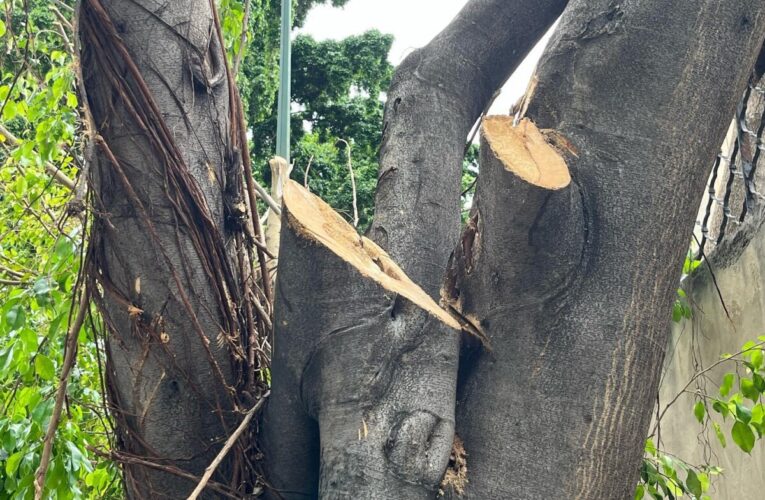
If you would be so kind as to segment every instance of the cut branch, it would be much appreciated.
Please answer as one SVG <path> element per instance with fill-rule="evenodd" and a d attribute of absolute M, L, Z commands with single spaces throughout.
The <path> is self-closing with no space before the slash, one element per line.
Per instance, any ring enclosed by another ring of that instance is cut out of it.
<path fill-rule="evenodd" d="M 369 234 L 371 238 L 387 251 L 409 276 L 433 297 L 438 297 L 449 256 L 459 237 L 461 214 L 460 200 L 462 164 L 466 139 L 471 129 L 503 84 L 563 10 L 567 0 L 471 0 L 446 29 L 425 47 L 410 54 L 398 67 L 387 95 L 374 220 Z"/>
<path fill-rule="evenodd" d="M 281 250 L 282 266 L 277 276 L 277 298 L 275 314 L 275 348 L 272 364 L 273 391 L 263 419 L 263 447 L 272 495 L 287 498 L 318 495 L 323 498 L 432 498 L 447 464 L 453 440 L 453 420 L 459 324 L 414 283 L 376 244 L 361 236 L 330 207 L 291 180 L 285 187 Z"/>

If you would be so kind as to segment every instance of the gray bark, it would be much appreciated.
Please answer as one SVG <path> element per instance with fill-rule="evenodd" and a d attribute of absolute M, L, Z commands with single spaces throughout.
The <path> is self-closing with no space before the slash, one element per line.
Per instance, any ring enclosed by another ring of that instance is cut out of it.
<path fill-rule="evenodd" d="M 275 310 L 275 349 L 272 364 L 273 391 L 263 421 L 263 448 L 273 494 L 291 498 L 432 498 L 446 466 L 452 446 L 453 385 L 456 381 L 457 334 L 445 335 L 442 327 L 427 320 L 420 307 L 380 291 L 377 285 L 365 283 L 347 265 L 341 270 L 327 251 L 302 244 L 292 230 L 284 230 L 282 238 Z M 399 67 L 388 95 L 375 219 L 370 235 L 399 262 L 407 275 L 433 297 L 438 296 L 449 254 L 459 235 L 461 166 L 467 134 L 494 94 L 561 11 L 566 1 L 512 2 L 473 0 L 431 44 L 409 56 Z M 362 419 L 375 423 L 368 438 L 360 441 L 356 433 Z M 443 365 L 446 358 L 452 358 L 453 366 Z"/>
<path fill-rule="evenodd" d="M 765 37 L 765 5 L 760 1 L 720 2 L 713 0 L 694 2 L 575 0 L 569 6 L 537 69 L 538 84 L 526 113 L 541 129 L 553 129 L 566 138 L 578 156 L 566 155 L 573 182 L 561 191 L 547 191 L 527 183 L 506 170 L 485 142 L 472 217 L 451 269 L 449 296 L 463 313 L 478 318 L 491 349 L 474 348 L 463 359 L 457 409 L 457 434 L 464 440 L 468 461 L 467 498 L 632 498 L 669 329 L 672 300 L 704 183 Z"/>
<path fill-rule="evenodd" d="M 459 341 L 456 323 L 423 292 L 407 295 L 379 282 L 386 277 L 410 290 L 417 289 L 373 242 L 361 237 L 337 215 L 317 222 L 309 222 L 309 214 L 332 210 L 293 182 L 285 190 L 280 255 L 282 263 L 277 274 L 275 318 L 276 336 L 272 370 L 272 394 L 262 421 L 262 443 L 271 497 L 356 499 L 361 498 L 433 498 L 448 462 L 454 435 L 454 409 Z M 321 227 L 331 226 L 330 235 L 341 234 L 336 240 L 347 253 L 341 257 L 335 248 L 329 248 L 314 234 Z M 298 205 L 301 195 L 312 201 L 308 208 Z M 432 313 L 441 311 L 441 320 Z"/>
<path fill-rule="evenodd" d="M 448 27 L 426 46 L 410 54 L 397 69 L 387 94 L 374 220 L 369 232 L 370 238 L 383 247 L 411 278 L 434 297 L 438 297 L 449 256 L 460 235 L 460 211 L 461 169 L 467 135 L 496 92 L 561 13 L 568 0 L 471 0 Z"/>
<path fill-rule="evenodd" d="M 239 392 L 242 357 L 239 278 L 241 271 L 232 258 L 234 231 L 227 230 L 228 215 L 224 206 L 224 194 L 232 172 L 241 173 L 231 139 L 230 96 L 223 52 L 216 33 L 209 0 L 182 0 L 160 4 L 146 1 L 82 1 L 80 20 L 84 84 L 95 123 L 96 162 L 92 169 L 96 218 L 89 257 L 90 275 L 101 291 L 97 297 L 109 333 L 107 377 L 129 498 L 180 498 L 188 495 L 203 472 L 240 419 L 240 411 L 248 408 Z M 241 469 L 242 452 L 239 447 L 231 452 L 212 480 L 238 487 L 245 482 L 247 472 Z M 173 467 L 193 476 L 189 480 L 170 472 Z M 134 457 L 158 464 L 154 467 L 139 466 Z"/>

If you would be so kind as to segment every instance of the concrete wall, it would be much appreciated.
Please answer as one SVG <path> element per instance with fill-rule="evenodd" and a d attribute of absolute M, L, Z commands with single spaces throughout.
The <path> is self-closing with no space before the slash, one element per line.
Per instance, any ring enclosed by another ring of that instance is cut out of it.
<path fill-rule="evenodd" d="M 668 350 L 660 393 L 660 406 L 664 406 L 680 392 L 697 371 L 710 366 L 720 359 L 721 354 L 737 352 L 744 343 L 765 334 L 765 225 L 761 216 L 752 217 L 756 222 L 740 227 L 732 237 L 719 245 L 709 258 L 721 293 L 731 317 L 726 316 L 707 264 L 700 268 L 684 283 L 694 311 L 694 318 L 674 325 Z M 662 449 L 695 464 L 710 463 L 718 465 L 726 471 L 725 476 L 714 483 L 716 487 L 711 496 L 716 500 L 765 499 L 765 440 L 760 440 L 749 457 L 732 442 L 729 432 L 731 422 L 722 423 L 729 445 L 725 450 L 720 446 L 711 428 L 704 430 L 693 417 L 692 408 L 695 401 L 692 395 L 685 394 L 667 412 L 661 423 Z M 708 378 L 690 386 L 689 391 L 700 389 L 707 393 L 716 394 L 723 375 L 731 369 L 728 363 L 710 372 Z"/>

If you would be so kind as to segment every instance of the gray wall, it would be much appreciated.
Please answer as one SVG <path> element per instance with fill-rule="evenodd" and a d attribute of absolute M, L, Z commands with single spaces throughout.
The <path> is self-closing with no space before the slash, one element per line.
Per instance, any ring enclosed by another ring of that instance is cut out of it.
<path fill-rule="evenodd" d="M 740 228 L 733 237 L 717 247 L 710 259 L 719 288 L 731 317 L 726 316 L 707 264 L 700 268 L 684 283 L 694 311 L 694 318 L 674 325 L 668 350 L 660 392 L 660 406 L 664 406 L 680 392 L 697 371 L 710 366 L 720 359 L 722 353 L 736 353 L 744 342 L 765 334 L 765 225 L 751 223 L 747 226 Z M 720 446 L 711 427 L 706 430 L 693 418 L 692 409 L 695 402 L 693 395 L 685 394 L 668 410 L 661 424 L 662 449 L 695 464 L 709 462 L 725 469 L 725 476 L 715 482 L 711 496 L 716 500 L 765 499 L 765 440 L 760 440 L 749 457 L 731 441 L 729 431 L 732 422 L 722 423 L 728 442 L 726 450 Z M 709 372 L 709 378 L 692 385 L 687 390 L 694 391 L 701 388 L 705 393 L 716 394 L 723 375 L 732 368 L 727 363 Z M 755 220 L 762 221 L 762 217 L 754 217 Z"/>

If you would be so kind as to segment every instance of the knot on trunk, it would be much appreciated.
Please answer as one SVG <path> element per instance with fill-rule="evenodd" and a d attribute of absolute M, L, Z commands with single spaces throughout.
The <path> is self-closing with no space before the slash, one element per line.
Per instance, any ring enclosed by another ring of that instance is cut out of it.
<path fill-rule="evenodd" d="M 385 446 L 385 454 L 395 473 L 408 482 L 434 484 L 440 480 L 448 463 L 449 453 L 452 447 L 454 432 L 454 423 L 443 419 L 432 413 L 421 409 L 410 413 L 402 413 L 394 417 L 393 426 Z"/>

